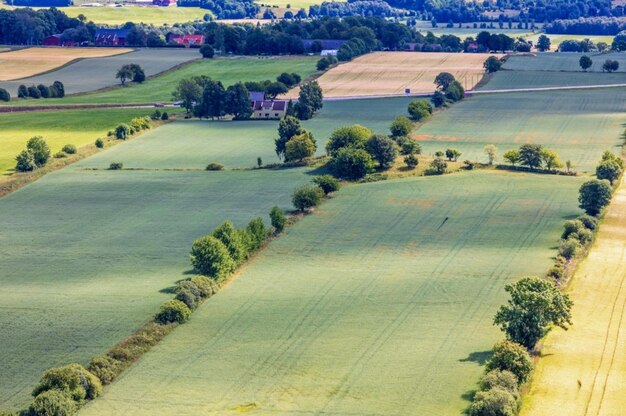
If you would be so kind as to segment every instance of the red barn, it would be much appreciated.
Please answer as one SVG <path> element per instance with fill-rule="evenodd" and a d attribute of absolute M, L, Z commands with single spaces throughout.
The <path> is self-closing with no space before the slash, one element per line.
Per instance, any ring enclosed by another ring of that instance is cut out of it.
<path fill-rule="evenodd" d="M 180 45 L 184 45 L 185 47 L 189 47 L 193 45 L 200 45 L 204 44 L 205 39 L 204 35 L 170 35 L 169 41 Z"/>
<path fill-rule="evenodd" d="M 61 46 L 61 34 L 54 34 L 43 38 L 43 45 L 46 46 Z"/>

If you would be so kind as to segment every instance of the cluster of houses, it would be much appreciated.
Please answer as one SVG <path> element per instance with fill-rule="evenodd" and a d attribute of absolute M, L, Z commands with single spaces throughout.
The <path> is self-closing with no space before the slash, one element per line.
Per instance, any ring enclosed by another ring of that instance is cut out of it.
<path fill-rule="evenodd" d="M 123 46 L 127 45 L 126 40 L 130 29 L 121 29 L 101 28 L 96 31 L 94 42 L 96 46 L 104 46 L 108 47 Z M 166 41 L 167 43 L 181 45 L 185 47 L 191 47 L 195 45 L 202 45 L 205 41 L 205 35 L 190 35 L 168 34 Z M 79 46 L 75 41 L 63 41 L 61 34 L 54 34 L 43 38 L 43 46 L 64 46 L 68 47 Z"/>

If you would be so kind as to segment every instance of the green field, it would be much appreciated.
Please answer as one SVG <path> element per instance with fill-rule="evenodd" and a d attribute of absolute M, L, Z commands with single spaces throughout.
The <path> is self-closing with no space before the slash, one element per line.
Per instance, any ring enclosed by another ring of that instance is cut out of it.
<path fill-rule="evenodd" d="M 626 56 L 622 53 L 599 54 L 591 53 L 587 54 L 568 52 L 561 52 L 557 53 L 550 52 L 538 53 L 535 56 L 514 56 L 509 58 L 502 68 L 509 70 L 522 71 L 567 71 L 578 72 L 582 71 L 579 65 L 580 56 L 587 55 L 593 60 L 593 66 L 587 71 L 594 72 L 601 72 L 603 63 L 608 59 L 617 60 L 620 65 L 619 72 L 626 72 Z"/>
<path fill-rule="evenodd" d="M 481 365 L 493 343 L 502 336 L 491 324 L 493 314 L 506 297 L 502 286 L 520 276 L 546 272 L 564 219 L 578 212 L 575 195 L 580 179 L 490 172 L 478 172 L 437 177 L 417 178 L 345 187 L 340 194 L 273 243 L 226 289 L 203 305 L 186 325 L 179 328 L 109 388 L 105 395 L 83 410 L 82 415 L 109 415 L 234 414 L 253 407 L 255 414 L 311 415 L 316 414 L 343 415 L 457 415 L 469 404 L 462 396 L 472 389 L 483 370 Z"/>
<path fill-rule="evenodd" d="M 325 0 L 296 0 L 292 1 L 288 0 L 255 0 L 255 2 L 261 6 L 263 11 L 265 6 L 275 6 L 283 8 L 287 8 L 289 6 L 292 11 L 294 11 L 294 15 L 299 9 L 303 8 L 307 9 L 313 5 L 317 5 L 321 4 Z M 338 0 L 341 1 L 346 1 L 344 0 Z"/>
<path fill-rule="evenodd" d="M 277 135 L 278 121 L 210 121 L 186 120 L 166 125 L 147 133 L 141 138 L 80 162 L 78 166 L 83 167 L 107 168 L 112 161 L 122 161 L 126 167 L 160 169 L 186 168 L 191 169 L 203 169 L 209 162 L 219 162 L 229 168 L 242 168 L 256 166 L 257 157 L 261 157 L 266 164 L 279 162 L 275 152 L 274 140 Z M 326 102 L 322 111 L 311 120 L 302 123 L 305 128 L 313 133 L 318 145 L 318 154 L 324 154 L 326 141 L 332 130 L 339 126 L 360 123 L 372 129 L 377 133 L 386 134 L 391 120 L 397 115 L 406 111 L 409 99 L 402 98 L 379 100 L 359 100 L 355 107 L 355 101 L 342 101 Z"/>
<path fill-rule="evenodd" d="M 24 148 L 29 138 L 38 135 L 42 135 L 50 147 L 53 154 L 61 150 L 64 145 L 71 144 L 78 146 L 94 143 L 97 138 L 105 136 L 108 131 L 114 128 L 119 124 L 128 122 L 135 117 L 148 115 L 153 110 L 147 109 L 109 109 L 107 110 L 93 110 L 73 111 L 0 113 L 0 175 L 10 174 L 15 165 L 15 158 Z"/>
<path fill-rule="evenodd" d="M 208 10 L 197 7 L 148 7 L 126 6 L 124 7 L 63 7 L 61 10 L 70 17 L 77 17 L 82 14 L 95 23 L 99 24 L 116 25 L 122 25 L 128 22 L 151 24 L 158 26 L 165 24 L 170 24 L 192 22 L 196 20 L 202 20 L 206 14 L 213 14 Z"/>
<path fill-rule="evenodd" d="M 496 144 L 500 155 L 507 150 L 518 147 L 525 142 L 541 144 L 558 152 L 563 162 L 570 159 L 578 171 L 592 171 L 604 150 L 620 151 L 626 103 L 626 88 L 613 89 L 507 93 L 474 96 L 455 105 L 428 121 L 413 134 L 421 141 L 427 153 L 452 147 L 463 151 L 461 158 L 486 162 L 483 147 L 487 144 Z"/>
<path fill-rule="evenodd" d="M 106 91 L 74 96 L 69 96 L 62 99 L 31 100 L 11 102 L 10 105 L 61 105 L 101 103 L 106 104 L 119 104 L 169 102 L 173 101 L 172 94 L 178 82 L 182 79 L 194 76 L 205 75 L 220 81 L 226 86 L 242 81 L 259 81 L 269 79 L 273 80 L 283 72 L 296 72 L 304 78 L 308 77 L 316 71 L 315 67 L 317 58 L 300 56 L 298 57 L 285 57 L 263 58 L 252 57 L 220 58 L 197 61 L 178 69 L 148 80 L 142 84 L 114 88 Z"/>

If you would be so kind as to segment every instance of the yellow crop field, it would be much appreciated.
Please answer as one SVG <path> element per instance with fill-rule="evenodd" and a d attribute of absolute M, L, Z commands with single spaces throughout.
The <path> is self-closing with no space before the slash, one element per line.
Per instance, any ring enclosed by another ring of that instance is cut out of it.
<path fill-rule="evenodd" d="M 104 57 L 130 52 L 133 49 L 121 48 L 73 48 L 36 47 L 7 52 L 0 54 L 0 67 L 3 69 L 0 73 L 0 81 L 6 81 L 19 79 L 28 77 L 55 69 L 77 59 Z"/>
<path fill-rule="evenodd" d="M 567 331 L 556 329 L 549 334 L 544 343 L 529 392 L 525 399 L 522 410 L 523 416 L 548 416 L 557 415 L 580 416 L 610 416 L 625 415 L 626 396 L 624 389 L 626 382 L 626 262 L 626 184 L 622 183 L 609 208 L 594 246 L 575 274 L 569 292 L 574 304 L 572 311 L 574 325 Z"/>
<path fill-rule="evenodd" d="M 121 25 L 127 22 L 141 23 L 159 25 L 191 22 L 202 18 L 207 14 L 211 15 L 211 11 L 197 7 L 153 7 L 131 6 L 126 6 L 122 7 L 66 7 L 61 10 L 71 17 L 77 17 L 82 14 L 92 21 L 98 24 Z"/>
<path fill-rule="evenodd" d="M 483 64 L 489 55 L 485 54 L 405 52 L 376 52 L 359 57 L 350 62 L 338 66 L 323 74 L 318 80 L 326 97 L 385 95 L 404 94 L 406 89 L 410 89 L 412 93 L 431 93 L 435 88 L 433 81 L 440 72 L 451 72 L 468 90 L 480 81 L 484 71 Z"/>

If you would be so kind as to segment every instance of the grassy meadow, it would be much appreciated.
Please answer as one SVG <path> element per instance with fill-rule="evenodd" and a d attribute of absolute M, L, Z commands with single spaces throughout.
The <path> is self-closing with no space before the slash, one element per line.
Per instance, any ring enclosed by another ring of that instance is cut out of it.
<path fill-rule="evenodd" d="M 577 213 L 576 190 L 581 181 L 577 178 L 483 172 L 416 178 L 344 187 L 339 194 L 274 242 L 249 265 L 233 283 L 198 309 L 189 323 L 177 329 L 81 413 L 87 415 L 235 414 L 249 408 L 259 415 L 344 414 L 394 415 L 403 414 L 459 415 L 469 402 L 464 398 L 479 377 L 491 345 L 502 336 L 491 323 L 495 310 L 505 300 L 504 285 L 521 276 L 546 272 L 564 219 Z"/>
<path fill-rule="evenodd" d="M 61 10 L 70 17 L 77 17 L 82 14 L 92 21 L 97 24 L 118 25 L 122 25 L 128 22 L 151 24 L 158 26 L 169 24 L 192 22 L 196 20 L 202 20 L 205 15 L 211 15 L 211 11 L 197 7 L 143 7 L 130 5 L 121 7 L 63 7 Z"/>
<path fill-rule="evenodd" d="M 73 144 L 77 146 L 94 143 L 97 138 L 106 135 L 108 131 L 115 128 L 118 124 L 130 122 L 131 118 L 149 115 L 152 110 L 148 109 L 101 109 L 95 110 L 58 111 L 50 112 L 30 112 L 0 113 L 0 176 L 10 174 L 15 166 L 15 158 L 25 147 L 27 142 L 32 136 L 42 135 L 50 147 L 53 154 L 59 151 L 65 144 Z"/>
<path fill-rule="evenodd" d="M 518 147 L 524 143 L 538 143 L 556 151 L 564 162 L 569 159 L 577 171 L 592 171 L 604 150 L 620 151 L 626 105 L 626 88 L 616 89 L 506 93 L 474 96 L 459 103 L 437 115 L 413 132 L 413 136 L 419 140 L 428 154 L 451 147 L 463 151 L 462 159 L 487 161 L 482 149 L 488 144 L 496 144 L 500 155 L 507 150 Z"/>
<path fill-rule="evenodd" d="M 178 82 L 182 79 L 193 76 L 206 75 L 216 80 L 220 80 L 226 86 L 242 81 L 259 81 L 267 79 L 274 79 L 283 72 L 296 72 L 306 79 L 316 71 L 315 67 L 318 57 L 290 57 L 261 58 L 253 57 L 219 58 L 209 60 L 200 60 L 185 66 L 150 79 L 141 84 L 128 85 L 124 87 L 119 86 L 109 90 L 81 95 L 69 96 L 62 99 L 28 100 L 9 103 L 13 105 L 61 105 L 84 104 L 120 104 L 166 102 L 174 101 L 172 94 Z M 114 73 L 110 76 L 114 79 Z"/>

